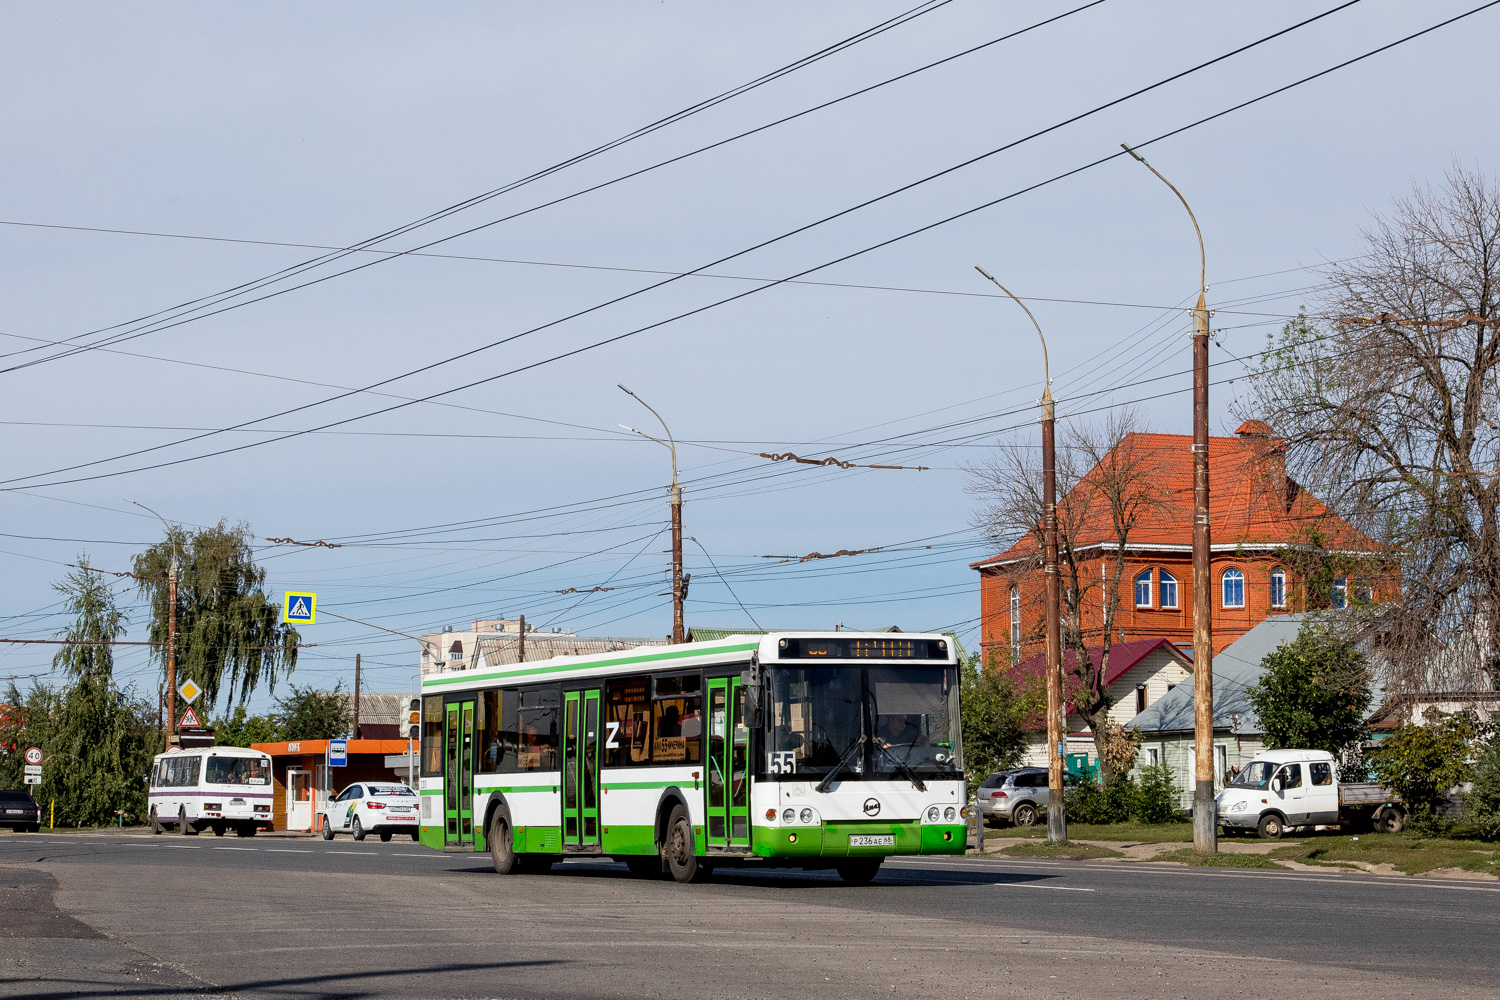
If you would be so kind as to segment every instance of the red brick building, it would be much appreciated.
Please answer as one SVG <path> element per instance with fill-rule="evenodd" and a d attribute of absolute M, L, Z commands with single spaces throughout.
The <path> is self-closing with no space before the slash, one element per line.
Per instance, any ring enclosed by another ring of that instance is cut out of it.
<path fill-rule="evenodd" d="M 1271 615 L 1396 598 L 1400 582 L 1375 542 L 1338 517 L 1286 475 L 1281 446 L 1261 421 L 1246 421 L 1232 437 L 1210 437 L 1211 592 L 1214 648 L 1219 650 Z M 1193 621 L 1192 538 L 1192 464 L 1190 435 L 1133 434 L 1123 439 L 1103 462 L 1083 476 L 1069 493 L 1096 488 L 1106 466 L 1117 470 L 1122 453 L 1150 476 L 1151 496 L 1129 536 L 1114 618 L 1115 642 L 1161 638 L 1191 646 Z M 1042 651 L 1044 594 L 1039 531 L 1033 531 L 1000 554 L 970 565 L 981 575 L 981 644 L 986 663 L 1018 662 Z M 1116 555 L 1116 536 L 1107 504 L 1078 504 L 1071 531 L 1080 584 L 1082 628 L 1089 646 L 1098 642 Z"/>

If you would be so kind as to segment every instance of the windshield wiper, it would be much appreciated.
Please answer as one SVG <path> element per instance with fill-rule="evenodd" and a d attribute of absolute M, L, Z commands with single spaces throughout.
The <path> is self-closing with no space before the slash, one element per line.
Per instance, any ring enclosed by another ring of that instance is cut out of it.
<path fill-rule="evenodd" d="M 891 747 L 877 744 L 878 748 L 889 757 L 898 773 L 909 780 L 919 792 L 926 792 L 926 787 L 923 781 L 909 765 L 905 759 L 896 756 Z"/>
<path fill-rule="evenodd" d="M 821 781 L 815 786 L 815 790 L 821 793 L 826 793 L 830 790 L 832 783 L 841 770 L 846 766 L 856 751 L 863 747 L 867 737 L 861 733 L 849 746 L 839 760 Z"/>

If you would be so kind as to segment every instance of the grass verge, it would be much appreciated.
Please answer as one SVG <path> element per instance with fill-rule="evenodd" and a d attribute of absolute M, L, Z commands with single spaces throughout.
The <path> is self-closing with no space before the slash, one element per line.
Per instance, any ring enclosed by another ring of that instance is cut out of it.
<path fill-rule="evenodd" d="M 1409 875 L 1423 874 L 1437 869 L 1454 868 L 1500 876 L 1500 855 L 1494 854 L 1495 846 L 1474 841 L 1422 837 L 1404 834 L 1366 834 L 1357 836 L 1325 836 L 1275 850 L 1270 856 L 1308 864 L 1338 867 L 1340 862 L 1356 861 L 1371 864 L 1390 864 L 1397 870 Z"/>
<path fill-rule="evenodd" d="M 1119 858 L 1125 856 L 1118 851 L 1094 845 L 1075 843 L 1057 845 L 1023 842 L 1009 845 L 1000 852 L 1005 855 L 1014 857 L 1041 858 L 1056 860 L 1084 860 L 1106 858 Z"/>
<path fill-rule="evenodd" d="M 1129 822 L 1117 824 L 1092 824 L 1068 823 L 1067 833 L 1070 839 L 1155 843 L 1192 842 L 1192 827 L 1190 823 L 1145 824 Z M 1032 827 L 986 827 L 985 839 L 1046 840 L 1045 822 Z"/>
<path fill-rule="evenodd" d="M 1196 866 L 1285 870 L 1285 866 L 1277 864 L 1265 855 L 1237 853 L 1217 853 L 1210 855 L 1201 855 L 1192 848 L 1185 848 L 1157 854 L 1152 861 L 1174 861 Z"/>

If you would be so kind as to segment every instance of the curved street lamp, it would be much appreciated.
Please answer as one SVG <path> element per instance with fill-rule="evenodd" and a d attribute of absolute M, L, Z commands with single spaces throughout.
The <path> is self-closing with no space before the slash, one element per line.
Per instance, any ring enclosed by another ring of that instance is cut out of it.
<path fill-rule="evenodd" d="M 157 517 L 163 524 L 172 545 L 172 559 L 170 564 L 168 580 L 168 631 L 166 649 L 166 744 L 169 748 L 177 742 L 177 723 L 175 715 L 176 693 L 176 672 L 177 591 L 180 568 L 180 556 L 174 530 L 158 512 L 136 501 L 126 498 L 126 502 L 142 508 Z"/>
<path fill-rule="evenodd" d="M 1194 845 L 1197 852 L 1211 854 L 1217 851 L 1216 801 L 1214 791 L 1213 725 L 1211 587 L 1209 503 L 1208 402 L 1208 310 L 1206 304 L 1206 252 L 1197 219 L 1181 192 L 1135 150 L 1122 142 L 1122 148 L 1164 182 L 1179 199 L 1193 223 L 1200 250 L 1200 294 L 1194 310 L 1193 333 L 1193 422 L 1194 520 L 1192 550 L 1194 608 L 1193 613 L 1195 733 L 1196 756 L 1194 798 Z"/>
<path fill-rule="evenodd" d="M 976 265 L 976 270 L 998 287 L 1027 313 L 1041 340 L 1044 358 L 1044 391 L 1041 402 L 1043 481 L 1043 513 L 1045 597 L 1047 725 L 1049 794 L 1047 816 L 1047 840 L 1051 843 L 1065 843 L 1067 839 L 1064 787 L 1064 735 L 1062 689 L 1062 664 L 1060 634 L 1060 592 L 1056 506 L 1055 435 L 1055 405 L 1050 389 L 1050 365 L 1045 337 L 1038 322 L 1025 304 L 989 273 Z"/>
<path fill-rule="evenodd" d="M 657 411 L 627 387 L 618 385 L 621 390 L 645 406 L 661 424 L 666 435 L 666 441 L 621 423 L 623 429 L 667 447 L 671 451 L 672 475 L 669 503 L 671 508 L 672 538 L 672 557 L 673 643 L 679 644 L 685 642 L 684 608 L 685 588 L 682 567 L 682 500 L 674 439 L 665 421 Z"/>

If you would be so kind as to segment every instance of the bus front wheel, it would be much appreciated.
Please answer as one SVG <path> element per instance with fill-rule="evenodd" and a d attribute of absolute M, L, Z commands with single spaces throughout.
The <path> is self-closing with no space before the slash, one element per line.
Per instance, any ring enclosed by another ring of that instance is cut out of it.
<path fill-rule="evenodd" d="M 698 879 L 704 870 L 695 852 L 693 832 L 687 812 L 680 804 L 673 808 L 667 825 L 662 852 L 669 872 L 674 880 L 680 883 L 690 883 Z"/>
<path fill-rule="evenodd" d="M 184 836 L 191 834 L 196 834 L 197 831 L 192 829 L 187 819 L 185 806 L 180 808 L 178 820 L 178 828 L 177 833 Z"/>

